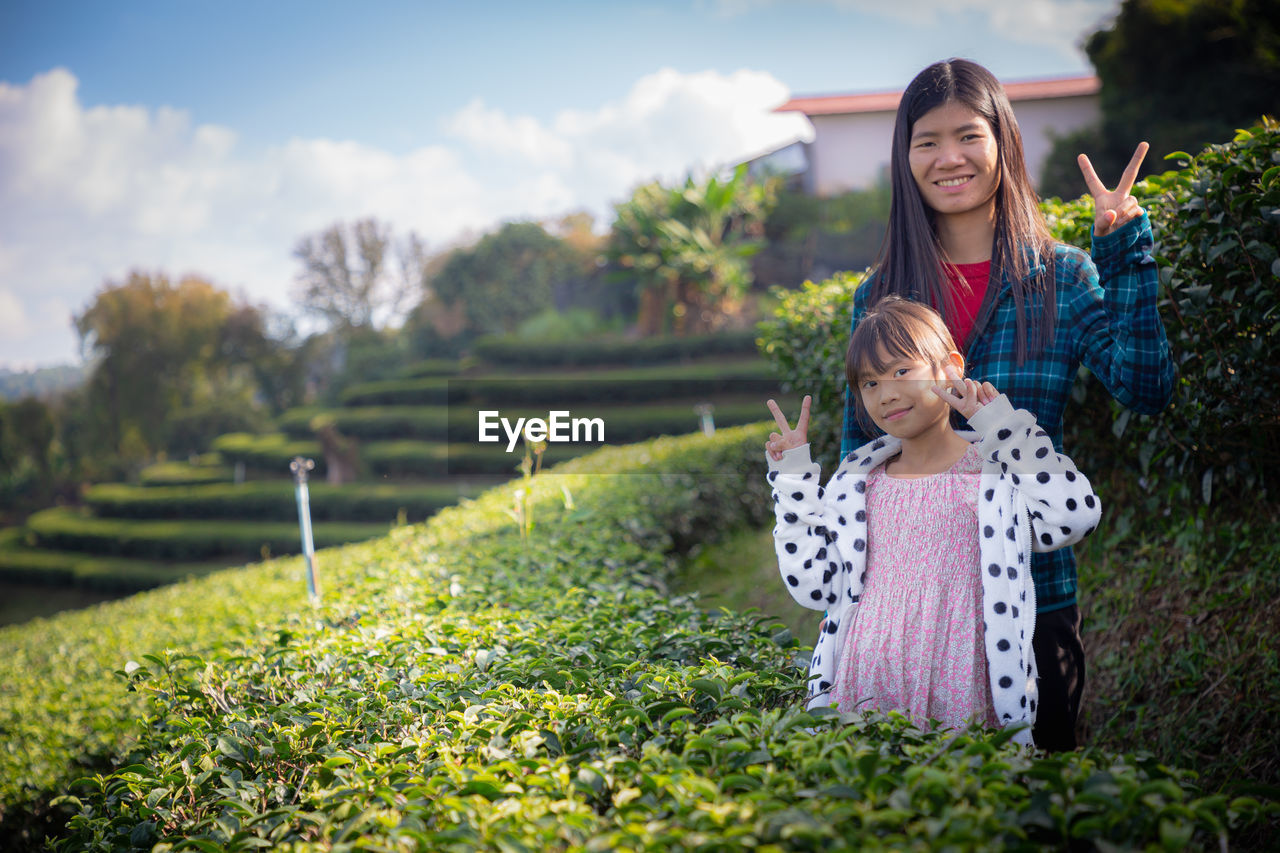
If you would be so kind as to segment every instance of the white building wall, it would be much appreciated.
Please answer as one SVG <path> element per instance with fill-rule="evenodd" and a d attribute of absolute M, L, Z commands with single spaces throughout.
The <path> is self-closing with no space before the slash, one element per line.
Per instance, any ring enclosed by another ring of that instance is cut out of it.
<path fill-rule="evenodd" d="M 808 116 L 816 131 L 810 150 L 810 163 L 813 191 L 820 196 L 828 196 L 872 185 L 882 171 L 888 167 L 895 113 L 890 111 Z M 1037 183 L 1055 134 L 1059 136 L 1098 121 L 1100 114 L 1097 95 L 1016 101 L 1013 106 L 1023 136 L 1024 150 L 1031 179 Z"/>
<path fill-rule="evenodd" d="M 872 185 L 883 170 L 887 169 L 895 115 L 891 112 L 870 112 L 866 113 L 809 116 L 816 132 L 810 148 L 810 165 L 813 172 L 813 190 L 819 196 L 831 196 L 853 189 L 860 189 Z"/>
<path fill-rule="evenodd" d="M 1033 181 L 1037 186 L 1055 136 L 1062 136 L 1072 131 L 1097 123 L 1101 117 L 1097 95 L 1023 101 L 1012 104 L 1023 136 L 1023 144 L 1028 170 Z"/>

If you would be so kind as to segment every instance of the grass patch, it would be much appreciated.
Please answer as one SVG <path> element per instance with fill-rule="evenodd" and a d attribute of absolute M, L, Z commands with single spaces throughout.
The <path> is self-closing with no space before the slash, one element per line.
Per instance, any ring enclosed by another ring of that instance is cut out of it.
<path fill-rule="evenodd" d="M 723 607 L 735 612 L 745 612 L 752 608 L 783 623 L 802 644 L 811 645 L 817 635 L 817 627 L 823 613 L 802 607 L 787 594 L 780 578 L 771 527 L 763 529 L 739 528 L 730 533 L 721 541 L 698 547 L 681 563 L 673 581 L 675 588 L 683 592 L 698 592 L 702 606 L 710 608 Z"/>

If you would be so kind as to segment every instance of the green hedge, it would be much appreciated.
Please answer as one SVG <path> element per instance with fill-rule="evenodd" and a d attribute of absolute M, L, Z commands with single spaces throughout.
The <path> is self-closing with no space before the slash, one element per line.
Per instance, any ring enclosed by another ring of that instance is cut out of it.
<path fill-rule="evenodd" d="M 359 384 L 344 390 L 341 403 L 347 407 L 426 407 L 461 403 L 504 407 L 522 404 L 557 406 L 578 402 L 639 404 L 720 393 L 770 393 L 777 385 L 771 364 L 758 358 L 661 366 L 582 370 L 566 372 L 480 374 L 453 379 L 443 386 L 438 379 L 410 379 Z M 289 433 L 308 435 L 310 419 L 317 411 L 306 409 L 288 413 L 279 423 Z"/>
<path fill-rule="evenodd" d="M 517 453 L 506 453 L 507 439 L 500 425 L 496 430 L 500 442 L 479 444 L 478 410 L 460 405 L 447 408 L 423 407 L 395 415 L 396 422 L 403 424 L 417 417 L 415 432 L 431 432 L 447 416 L 449 444 L 415 440 L 362 442 L 358 451 L 367 475 L 400 478 L 506 473 L 518 462 Z M 603 419 L 607 444 L 629 443 L 662 435 L 686 434 L 700 429 L 700 420 L 691 403 L 638 406 L 592 405 L 569 410 L 574 416 Z M 218 437 L 215 446 L 227 461 L 243 461 L 251 471 L 286 476 L 293 456 L 301 455 L 316 461 L 315 477 L 323 476 L 325 466 L 318 442 L 292 439 L 280 433 L 257 436 L 239 433 Z M 718 428 L 759 421 L 769 395 L 788 402 L 781 394 L 761 394 L 754 396 L 733 395 L 716 398 L 712 418 Z M 498 411 L 513 424 L 521 417 L 547 419 L 548 409 L 504 408 Z M 549 458 L 565 460 L 599 445 L 572 445 L 551 445 Z M 358 416 L 345 424 L 359 438 L 366 423 L 375 435 L 386 432 L 373 414 L 366 420 Z M 340 420 L 343 409 L 331 411 Z"/>
<path fill-rule="evenodd" d="M 202 575 L 228 567 L 231 563 L 224 561 L 186 563 L 91 556 L 84 553 L 28 549 L 0 549 L 0 582 L 34 583 L 46 586 L 69 587 L 104 592 L 125 594 L 153 588 L 189 577 Z"/>
<path fill-rule="evenodd" d="M 295 489 L 291 481 L 252 481 L 237 485 L 140 488 L 122 484 L 103 484 L 90 487 L 84 494 L 84 501 L 98 517 L 131 518 L 215 518 L 297 521 Z M 352 483 L 336 486 L 323 482 L 311 482 L 308 486 L 310 511 L 313 521 L 394 521 L 403 511 L 408 521 L 422 521 L 442 507 L 457 503 L 461 495 L 456 484 L 400 484 Z"/>
<path fill-rule="evenodd" d="M 310 423 L 318 414 L 328 417 L 342 435 L 362 440 L 397 439 L 418 439 L 430 441 L 445 441 L 448 433 L 449 406 L 432 406 L 388 405 L 386 406 L 348 407 L 323 410 L 317 409 L 293 410 L 285 413 L 277 419 L 277 428 L 292 439 L 309 440 L 315 435 Z"/>
<path fill-rule="evenodd" d="M 324 458 L 318 441 L 292 439 L 281 433 L 258 435 L 247 433 L 230 433 L 215 438 L 213 446 L 227 462 L 234 464 L 239 462 L 255 473 L 279 476 L 290 476 L 290 461 L 297 456 L 312 459 L 315 463 L 314 476 L 323 476 L 326 470 Z"/>
<path fill-rule="evenodd" d="M 296 554 L 302 550 L 298 522 L 171 520 L 135 520 L 94 518 L 70 509 L 52 508 L 35 513 L 27 521 L 27 526 L 41 548 L 87 552 L 97 555 L 122 556 L 158 560 L 188 561 L 219 558 L 261 559 L 272 554 Z M 389 524 L 322 522 L 312 526 L 316 548 L 369 539 L 386 533 Z"/>
<path fill-rule="evenodd" d="M 401 371 L 400 378 L 450 377 L 457 375 L 462 370 L 463 366 L 459 361 L 451 359 L 425 359 L 410 364 Z"/>
<path fill-rule="evenodd" d="M 143 485 L 166 486 L 176 486 L 230 482 L 235 478 L 232 469 L 221 465 L 193 465 L 186 462 L 169 461 L 157 463 L 143 468 L 139 475 L 139 480 Z"/>
<path fill-rule="evenodd" d="M 635 340 L 615 339 L 577 341 L 554 340 L 548 341 L 531 341 L 518 338 L 501 336 L 481 338 L 472 347 L 473 356 L 496 367 L 522 369 L 534 367 L 553 367 L 658 364 L 726 355 L 755 354 L 754 334 L 749 331 L 733 331 L 710 335 L 644 338 Z"/>
<path fill-rule="evenodd" d="M 48 833 L 55 849 L 198 848 L 505 850 L 584 849 L 1040 849 L 1094 846 L 1218 849 L 1242 829 L 1257 828 L 1270 805 L 1249 797 L 1205 796 L 1187 775 L 1146 758 L 1085 751 L 1047 758 L 1020 750 L 1001 733 L 917 731 L 900 717 L 873 715 L 845 727 L 803 712 L 801 650 L 766 617 L 702 611 L 694 599 L 665 591 L 671 556 L 743 522 L 761 525 L 770 509 L 759 458 L 767 424 L 595 453 L 545 473 L 532 482 L 533 531 L 522 536 L 509 516 L 529 484 L 509 483 L 416 529 L 323 555 L 322 604 L 307 606 L 296 560 L 228 572 L 18 630 L 0 630 L 0 721 L 11 747 L 0 752 L 0 807 L 14 845 L 37 846 Z"/>
<path fill-rule="evenodd" d="M 1160 309 L 1180 378 L 1172 404 L 1158 416 L 1134 416 L 1110 400 L 1095 380 L 1086 381 L 1077 392 L 1087 409 L 1077 440 L 1087 453 L 1121 459 L 1152 483 L 1204 501 L 1251 502 L 1280 488 L 1280 404 L 1272 390 L 1280 383 L 1280 123 L 1268 118 L 1224 144 L 1209 146 L 1197 155 L 1169 155 L 1186 167 L 1153 177 L 1133 188 L 1152 216 L 1162 287 Z M 1079 202 L 1064 204 L 1051 200 L 1046 205 L 1059 238 L 1080 244 L 1088 238 L 1089 207 Z"/>
<path fill-rule="evenodd" d="M 429 377 L 408 379 L 386 380 L 356 384 L 343 390 L 338 398 L 342 406 L 443 406 L 463 400 L 463 393 L 459 384 L 448 378 Z"/>

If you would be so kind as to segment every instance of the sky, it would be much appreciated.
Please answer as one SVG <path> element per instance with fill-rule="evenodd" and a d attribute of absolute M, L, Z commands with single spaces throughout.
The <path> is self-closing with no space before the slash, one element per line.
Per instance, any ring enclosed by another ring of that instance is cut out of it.
<path fill-rule="evenodd" d="M 122 282 L 130 271 L 202 276 L 244 301 L 296 312 L 298 239 L 338 223 L 374 216 L 402 237 L 416 232 L 433 252 L 466 242 L 509 221 L 550 219 L 585 209 L 606 229 L 614 207 L 641 184 L 716 169 L 813 134 L 805 118 L 773 109 L 793 95 L 901 90 L 925 64 L 954 55 L 976 60 L 1007 81 L 1092 73 L 1080 44 L 1115 15 L 1119 0 L 579 0 L 436 2 L 293 0 L 0 0 L 0 368 L 21 369 L 82 361 L 73 321 L 103 287 Z"/>

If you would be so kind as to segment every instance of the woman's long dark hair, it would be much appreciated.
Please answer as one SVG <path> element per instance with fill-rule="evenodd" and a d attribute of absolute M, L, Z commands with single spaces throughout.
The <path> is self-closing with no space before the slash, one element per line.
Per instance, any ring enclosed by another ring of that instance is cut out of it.
<path fill-rule="evenodd" d="M 1022 363 L 1030 352 L 1038 352 L 1052 340 L 1057 319 L 1053 262 L 1055 242 L 1048 231 L 1026 169 L 1021 134 L 1003 85 L 985 68 L 965 59 L 952 59 L 930 65 L 914 78 L 903 94 L 896 114 L 891 153 L 891 201 L 888 227 L 870 294 L 872 303 L 891 293 L 926 303 L 949 319 L 955 315 L 957 301 L 949 292 L 945 266 L 948 260 L 935 231 L 935 213 L 924 204 L 909 165 L 909 148 L 915 121 L 935 108 L 949 102 L 965 106 L 987 120 L 994 133 L 998 155 L 999 181 L 995 196 L 996 214 L 990 281 L 997 285 L 1003 278 L 1011 282 L 1016 309 L 1018 363 Z M 1027 304 L 1038 294 L 1043 309 L 1028 317 Z M 1045 268 L 1041 274 L 1031 275 L 1040 264 Z"/>

